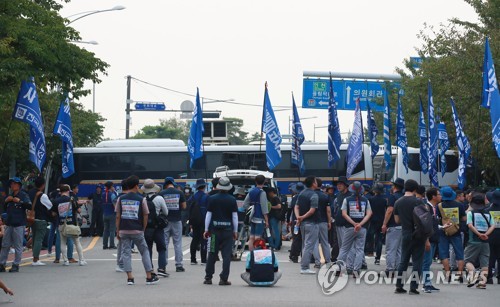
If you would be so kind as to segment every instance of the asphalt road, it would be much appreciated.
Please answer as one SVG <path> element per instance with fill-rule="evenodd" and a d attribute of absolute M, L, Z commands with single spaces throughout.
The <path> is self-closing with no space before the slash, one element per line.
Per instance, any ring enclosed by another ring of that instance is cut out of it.
<path fill-rule="evenodd" d="M 190 238 L 183 237 L 184 260 L 186 272 L 175 273 L 173 258 L 169 259 L 167 270 L 170 274 L 170 278 L 161 278 L 159 284 L 151 286 L 145 285 L 145 274 L 138 255 L 134 255 L 133 267 L 136 282 L 134 286 L 127 286 L 125 273 L 115 273 L 116 250 L 102 250 L 101 239 L 82 238 L 82 244 L 86 250 L 85 257 L 88 262 L 88 266 L 81 267 L 76 264 L 66 267 L 52 263 L 53 258 L 47 256 L 41 259 L 48 266 L 40 267 L 32 267 L 28 258 L 18 273 L 0 273 L 0 278 L 14 290 L 15 296 L 10 300 L 6 294 L 0 293 L 0 305 L 35 306 L 156 306 L 164 305 L 173 306 L 266 306 L 280 304 L 288 306 L 402 306 L 497 306 L 500 299 L 500 285 L 489 285 L 487 290 L 468 288 L 464 285 L 439 285 L 440 293 L 426 294 L 422 293 L 418 296 L 394 294 L 394 285 L 369 285 L 363 282 L 357 285 L 351 276 L 346 287 L 333 295 L 324 295 L 318 283 L 316 275 L 299 275 L 299 265 L 288 261 L 289 242 L 285 242 L 281 252 L 276 253 L 283 277 L 274 288 L 252 288 L 242 281 L 239 274 L 244 271 L 244 262 L 231 262 L 230 286 L 218 286 L 218 275 L 221 269 L 221 262 L 216 263 L 216 273 L 213 285 L 203 285 L 204 265 L 190 265 L 189 250 Z M 367 259 L 369 269 L 380 271 L 385 268 L 384 262 L 379 266 L 375 266 L 372 259 Z M 432 269 L 441 270 L 440 264 L 434 264 Z M 169 249 L 169 257 L 173 257 L 173 248 Z"/>

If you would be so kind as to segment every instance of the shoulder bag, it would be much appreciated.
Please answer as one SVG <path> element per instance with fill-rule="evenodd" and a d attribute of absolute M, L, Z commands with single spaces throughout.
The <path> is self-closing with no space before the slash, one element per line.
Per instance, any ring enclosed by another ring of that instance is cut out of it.
<path fill-rule="evenodd" d="M 67 220 L 68 216 L 67 214 L 64 221 L 64 224 L 61 231 L 62 234 L 67 237 L 77 237 L 81 234 L 81 230 L 79 226 L 71 224 L 67 224 Z M 68 212 L 73 209 L 73 204 L 70 200 Z"/>

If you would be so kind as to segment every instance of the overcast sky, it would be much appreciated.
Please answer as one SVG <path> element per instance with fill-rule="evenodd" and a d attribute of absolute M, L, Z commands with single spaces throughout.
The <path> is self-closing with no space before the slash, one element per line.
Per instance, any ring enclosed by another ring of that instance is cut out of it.
<path fill-rule="evenodd" d="M 287 0 L 180 0 L 176 1 L 144 0 L 72 0 L 60 13 L 65 17 L 84 11 L 109 9 L 117 5 L 126 6 L 125 10 L 100 13 L 83 18 L 70 25 L 80 32 L 83 41 L 97 41 L 98 45 L 80 45 L 111 65 L 106 76 L 102 76 L 102 83 L 96 85 L 96 111 L 106 117 L 104 137 L 114 139 L 125 138 L 126 75 L 174 90 L 195 94 L 198 86 L 201 96 L 222 100 L 231 99 L 239 103 L 262 105 L 264 93 L 264 83 L 268 81 L 269 95 L 273 106 L 291 106 L 292 90 L 298 105 L 302 103 L 302 74 L 304 70 L 389 74 L 395 73 L 395 67 L 402 67 L 404 58 L 417 55 L 414 47 L 422 45 L 416 36 L 425 23 L 437 26 L 453 17 L 475 21 L 475 12 L 463 0 L 428 0 L 412 1 L 390 0 L 311 0 L 305 1 Z M 194 98 L 132 81 L 131 98 L 136 101 L 164 102 L 169 110 L 178 110 L 182 101 Z M 244 119 L 244 130 L 251 133 L 260 131 L 262 108 L 222 103 L 205 104 L 205 110 L 221 110 L 224 117 L 238 117 Z M 155 112 L 132 112 L 131 136 L 146 125 L 157 125 L 161 118 L 180 117 L 177 113 Z M 302 121 L 306 139 L 312 140 L 315 126 L 327 125 L 327 110 L 298 109 L 300 117 L 317 117 Z M 352 130 L 353 111 L 341 111 L 339 115 L 342 132 Z M 282 135 L 288 133 L 288 120 L 292 110 L 275 112 Z M 326 128 L 316 129 L 316 141 L 327 141 Z M 92 109 L 92 95 L 80 100 L 86 108 Z M 92 89 L 92 84 L 88 83 L 87 88 Z"/>

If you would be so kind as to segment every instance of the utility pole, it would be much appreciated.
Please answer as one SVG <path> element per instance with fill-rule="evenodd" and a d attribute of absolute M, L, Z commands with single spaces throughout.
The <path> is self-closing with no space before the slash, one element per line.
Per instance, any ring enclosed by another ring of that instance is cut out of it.
<path fill-rule="evenodd" d="M 127 87 L 126 106 L 126 128 L 125 132 L 126 134 L 125 138 L 128 139 L 129 139 L 130 119 L 130 113 L 131 93 L 131 77 L 129 74 L 127 77 Z"/>

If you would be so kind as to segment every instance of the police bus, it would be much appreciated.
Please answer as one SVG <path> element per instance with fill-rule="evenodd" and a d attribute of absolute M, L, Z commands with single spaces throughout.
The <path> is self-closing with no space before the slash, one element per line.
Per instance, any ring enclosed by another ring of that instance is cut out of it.
<path fill-rule="evenodd" d="M 230 169 L 244 169 L 267 170 L 264 145 L 238 145 L 204 146 L 204 157 L 196 160 L 192 168 L 189 167 L 190 159 L 187 149 L 183 141 L 167 139 L 129 139 L 121 140 L 104 141 L 93 147 L 74 149 L 75 173 L 71 178 L 72 183 L 80 183 L 80 195 L 87 195 L 94 191 L 97 184 L 110 180 L 116 183 L 133 174 L 142 179 L 151 178 L 158 182 L 163 182 L 164 177 L 171 176 L 182 185 L 187 184 L 193 185 L 197 178 L 211 178 L 218 166 L 226 166 Z M 301 145 L 306 167 L 305 175 L 299 176 L 297 167 L 291 164 L 291 144 L 281 144 L 282 162 L 273 170 L 274 178 L 281 193 L 288 194 L 288 184 L 310 175 L 321 177 L 325 183 L 330 183 L 339 176 L 346 175 L 346 156 L 347 144 L 342 144 L 340 151 L 340 160 L 336 161 L 332 168 L 328 168 L 327 155 L 327 144 L 305 144 Z M 371 183 L 373 179 L 369 146 L 365 144 L 363 148 L 363 159 L 355 169 L 351 179 Z"/>

